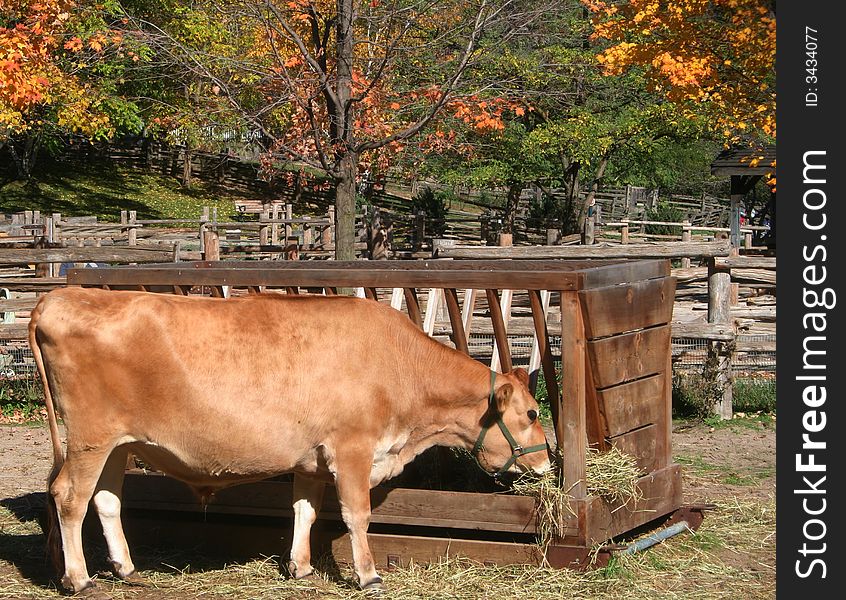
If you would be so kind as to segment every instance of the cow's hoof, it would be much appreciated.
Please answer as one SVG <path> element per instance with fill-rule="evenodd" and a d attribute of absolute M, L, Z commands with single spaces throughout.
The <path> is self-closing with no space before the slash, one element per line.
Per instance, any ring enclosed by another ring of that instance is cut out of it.
<path fill-rule="evenodd" d="M 386 589 L 381 578 L 382 577 L 377 576 L 372 579 L 361 586 L 361 589 L 369 595 L 381 595 Z"/>
<path fill-rule="evenodd" d="M 316 574 L 315 570 L 309 564 L 309 567 L 305 569 L 302 569 L 297 566 L 296 562 L 292 561 L 288 561 L 287 566 L 288 574 L 295 579 L 303 579 L 315 576 Z"/>
<path fill-rule="evenodd" d="M 113 597 L 100 588 L 92 582 L 90 584 L 74 595 L 74 597 L 83 598 L 86 600 L 113 600 Z"/>
<path fill-rule="evenodd" d="M 149 583 L 147 579 L 138 574 L 137 570 L 134 570 L 128 574 L 124 576 L 118 576 L 124 584 L 134 587 L 148 587 Z"/>

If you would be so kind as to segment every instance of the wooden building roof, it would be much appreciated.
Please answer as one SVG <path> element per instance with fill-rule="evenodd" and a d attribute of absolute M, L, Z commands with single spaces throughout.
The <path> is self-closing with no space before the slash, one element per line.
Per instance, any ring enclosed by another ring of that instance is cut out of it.
<path fill-rule="evenodd" d="M 775 172 L 776 151 L 775 146 L 766 146 L 762 148 L 732 148 L 722 151 L 711 164 L 711 174 L 721 176 L 762 176 Z"/>

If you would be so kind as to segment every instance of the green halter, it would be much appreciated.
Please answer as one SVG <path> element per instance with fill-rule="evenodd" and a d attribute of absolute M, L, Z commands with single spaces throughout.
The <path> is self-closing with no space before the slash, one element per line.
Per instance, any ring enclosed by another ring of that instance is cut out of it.
<path fill-rule="evenodd" d="M 497 413 L 498 414 L 496 422 L 503 435 L 508 442 L 512 451 L 512 455 L 506 462 L 494 475 L 494 477 L 499 477 L 508 471 L 515 462 L 521 457 L 532 452 L 545 451 L 549 449 L 548 443 L 540 444 L 524 448 L 516 441 L 506 426 L 501 415 Z M 478 463 L 478 454 L 483 448 L 483 443 L 487 432 L 492 426 L 492 424 L 482 428 L 472 450 L 472 454 Z M 494 401 L 496 372 L 491 369 L 491 381 L 489 399 L 489 407 L 493 407 Z"/>

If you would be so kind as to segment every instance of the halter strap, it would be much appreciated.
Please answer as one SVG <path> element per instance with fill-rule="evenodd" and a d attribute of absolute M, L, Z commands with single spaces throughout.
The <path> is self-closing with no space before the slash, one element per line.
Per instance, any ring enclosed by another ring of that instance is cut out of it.
<path fill-rule="evenodd" d="M 504 422 L 501 415 L 497 412 L 497 416 L 496 423 L 509 445 L 512 451 L 511 455 L 504 465 L 493 475 L 496 479 L 508 471 L 520 457 L 533 452 L 544 451 L 548 451 L 549 448 L 548 443 L 540 444 L 524 448 L 519 444 L 510 432 Z M 472 450 L 472 454 L 476 460 L 478 465 L 478 455 L 484 448 L 484 440 L 488 430 L 493 426 L 489 425 L 482 428 Z M 489 408 L 493 408 L 494 404 L 496 372 L 491 369 L 491 375 L 489 399 Z"/>

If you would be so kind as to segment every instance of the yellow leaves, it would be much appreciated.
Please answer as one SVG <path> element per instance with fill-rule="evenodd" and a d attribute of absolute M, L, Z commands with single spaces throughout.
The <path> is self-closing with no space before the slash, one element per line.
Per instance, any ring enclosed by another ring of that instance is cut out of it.
<path fill-rule="evenodd" d="M 673 2 L 660 2 L 656 0 L 627 0 L 615 3 L 616 12 L 611 13 L 609 3 L 596 0 L 581 0 L 593 14 L 594 32 L 590 39 L 604 39 L 612 43 L 596 57 L 606 75 L 619 75 L 633 67 L 643 67 L 654 89 L 663 92 L 669 100 L 709 120 L 714 131 L 730 140 L 741 134 L 775 135 L 775 96 L 772 92 L 775 57 L 775 20 L 767 0 L 681 0 Z M 770 97 L 761 102 L 762 92 Z"/>

